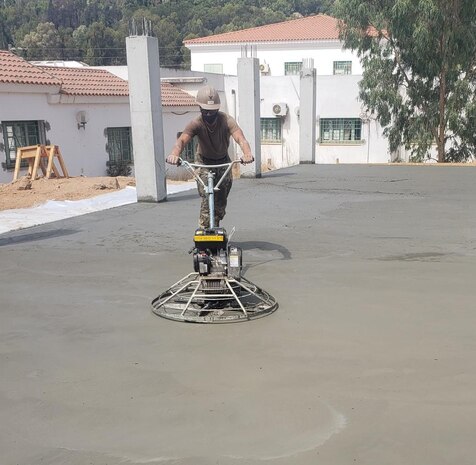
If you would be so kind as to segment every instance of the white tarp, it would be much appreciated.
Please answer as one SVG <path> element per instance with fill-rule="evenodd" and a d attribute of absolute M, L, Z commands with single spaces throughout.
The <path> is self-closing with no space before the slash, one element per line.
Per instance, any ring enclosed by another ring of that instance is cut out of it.
<path fill-rule="evenodd" d="M 0 234 L 6 232 L 25 228 L 64 219 L 89 213 L 103 210 L 137 202 L 136 187 L 127 186 L 125 189 L 87 199 L 75 201 L 49 201 L 39 206 L 33 208 L 17 209 L 7 210 L 0 212 Z M 194 181 L 181 184 L 175 184 L 167 185 L 167 194 L 171 195 L 175 193 L 195 188 L 196 184 Z"/>

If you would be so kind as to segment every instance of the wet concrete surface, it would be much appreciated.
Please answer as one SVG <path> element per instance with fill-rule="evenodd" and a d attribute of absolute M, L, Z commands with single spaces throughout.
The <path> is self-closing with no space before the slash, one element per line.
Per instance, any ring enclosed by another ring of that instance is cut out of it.
<path fill-rule="evenodd" d="M 400 166 L 300 166 L 265 174 L 261 180 L 235 180 L 224 227 L 237 227 L 233 240 L 244 249 L 245 276 L 276 296 L 281 308 L 271 316 L 250 322 L 225 325 L 194 325 L 163 320 L 151 313 L 150 302 L 161 291 L 192 270 L 190 250 L 200 202 L 193 191 L 175 195 L 167 203 L 130 205 L 0 236 L 0 464 L 89 464 L 232 465 L 269 463 L 274 465 L 341 464 L 474 464 L 476 420 L 476 287 L 476 168 Z"/>

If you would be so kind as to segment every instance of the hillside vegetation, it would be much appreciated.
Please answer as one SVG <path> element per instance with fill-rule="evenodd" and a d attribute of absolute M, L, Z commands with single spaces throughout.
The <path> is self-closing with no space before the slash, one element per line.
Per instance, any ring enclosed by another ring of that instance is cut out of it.
<path fill-rule="evenodd" d="M 161 66 L 188 68 L 190 55 L 183 45 L 183 40 L 273 23 L 293 18 L 329 11 L 334 0 L 237 0 L 231 1 L 217 0 L 5 0 L 0 1 L 0 49 L 11 49 L 28 60 L 72 60 L 83 61 L 91 65 L 125 65 L 125 38 L 130 34 L 133 23 L 140 26 L 145 18 L 151 26 L 151 34 L 159 39 Z"/>

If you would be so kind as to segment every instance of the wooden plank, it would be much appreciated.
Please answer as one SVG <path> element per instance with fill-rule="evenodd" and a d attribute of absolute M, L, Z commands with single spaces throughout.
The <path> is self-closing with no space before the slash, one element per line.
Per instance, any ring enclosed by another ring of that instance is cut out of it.
<path fill-rule="evenodd" d="M 16 181 L 18 178 L 19 173 L 21 164 L 20 150 L 18 147 L 17 152 L 15 166 L 13 181 Z"/>
<path fill-rule="evenodd" d="M 63 172 L 63 176 L 67 178 L 69 178 L 69 175 L 64 162 L 63 158 L 59 149 L 59 146 L 55 146 L 55 152 L 56 152 L 59 163 Z"/>
<path fill-rule="evenodd" d="M 54 166 L 54 160 L 53 162 L 54 154 L 54 150 L 52 150 L 52 146 L 47 146 L 48 158 L 48 163 L 45 176 L 49 179 L 51 175 L 51 172 Z M 55 176 L 58 177 L 56 167 L 54 169 Z"/>
<path fill-rule="evenodd" d="M 46 173 L 46 169 L 44 165 L 45 165 L 43 161 L 40 156 L 40 161 L 39 166 L 42 172 L 42 173 L 44 177 Z"/>
<path fill-rule="evenodd" d="M 42 146 L 38 145 L 34 162 L 33 169 L 31 177 L 32 180 L 35 180 L 37 177 L 37 173 L 40 161 L 41 154 L 42 152 L 41 147 Z"/>
<path fill-rule="evenodd" d="M 13 181 L 17 180 L 20 171 L 21 165 L 22 160 L 28 159 L 29 165 L 28 174 L 32 175 L 33 158 L 36 158 L 37 152 L 39 145 L 35 145 L 31 146 L 19 147 L 17 150 L 17 154 L 15 166 L 14 176 Z"/>

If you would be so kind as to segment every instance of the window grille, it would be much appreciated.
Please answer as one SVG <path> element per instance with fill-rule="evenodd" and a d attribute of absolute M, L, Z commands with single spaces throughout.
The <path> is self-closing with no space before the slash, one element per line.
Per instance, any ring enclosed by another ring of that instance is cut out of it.
<path fill-rule="evenodd" d="M 350 61 L 334 61 L 333 66 L 333 74 L 336 75 L 348 75 L 352 74 L 352 62 Z"/>
<path fill-rule="evenodd" d="M 261 118 L 260 122 L 261 130 L 261 143 L 282 143 L 282 122 L 281 118 Z"/>
<path fill-rule="evenodd" d="M 3 121 L 2 123 L 5 151 L 6 157 L 4 165 L 5 168 L 10 169 L 15 167 L 17 148 L 40 144 L 44 144 L 46 139 L 45 130 L 43 121 Z M 27 161 L 25 160 L 22 164 L 22 166 L 27 166 Z"/>
<path fill-rule="evenodd" d="M 132 140 L 130 127 L 116 127 L 112 128 L 107 128 L 106 132 L 107 136 L 107 151 L 109 155 L 109 163 L 133 163 Z"/>
<path fill-rule="evenodd" d="M 327 119 L 321 118 L 320 123 L 320 139 L 321 143 L 342 143 L 360 141 L 361 139 L 361 133 L 362 123 L 360 119 L 356 118 L 341 118 Z"/>

